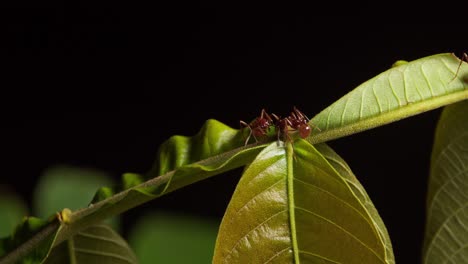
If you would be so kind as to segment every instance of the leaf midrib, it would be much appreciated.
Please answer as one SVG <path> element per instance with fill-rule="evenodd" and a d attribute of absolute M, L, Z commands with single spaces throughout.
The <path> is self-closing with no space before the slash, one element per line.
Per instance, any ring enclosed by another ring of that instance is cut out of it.
<path fill-rule="evenodd" d="M 300 263 L 299 252 L 298 246 L 297 239 L 295 216 L 295 211 L 294 188 L 294 183 L 293 164 L 295 156 L 292 143 L 290 142 L 286 142 L 287 168 L 287 195 L 288 199 L 289 221 L 291 233 L 291 238 L 293 254 L 294 258 L 293 257 L 293 262 L 298 264 Z"/>

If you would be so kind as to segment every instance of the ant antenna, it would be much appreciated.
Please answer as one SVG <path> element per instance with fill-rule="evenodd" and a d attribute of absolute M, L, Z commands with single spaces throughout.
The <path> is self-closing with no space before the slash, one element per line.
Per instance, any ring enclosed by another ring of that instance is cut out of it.
<path fill-rule="evenodd" d="M 460 60 L 460 62 L 457 68 L 457 70 L 454 76 L 449 83 L 453 81 L 458 75 L 458 74 L 463 62 L 468 62 L 468 54 L 464 52 Z"/>

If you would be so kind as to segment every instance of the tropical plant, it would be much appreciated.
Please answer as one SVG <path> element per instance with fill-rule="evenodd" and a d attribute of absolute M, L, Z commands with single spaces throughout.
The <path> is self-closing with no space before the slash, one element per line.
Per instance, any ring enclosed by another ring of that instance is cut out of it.
<path fill-rule="evenodd" d="M 384 223 L 365 190 L 344 160 L 328 146 L 326 142 L 380 126 L 444 106 L 437 128 L 433 149 L 427 199 L 427 222 L 423 252 L 423 263 L 468 263 L 468 138 L 468 101 L 468 68 L 466 63 L 449 52 L 426 57 L 409 62 L 399 60 L 389 69 L 363 83 L 305 123 L 313 133 L 304 133 L 294 121 L 302 116 L 294 110 L 289 119 L 280 117 L 268 118 L 265 123 L 251 123 L 251 129 L 234 129 L 216 120 L 209 119 L 194 137 L 173 136 L 161 145 L 154 166 L 146 174 L 124 173 L 120 187 L 100 187 L 87 206 L 75 210 L 73 206 L 64 205 L 62 210 L 46 218 L 25 217 L 11 235 L 0 240 L 0 263 L 137 263 L 137 258 L 126 242 L 111 226 L 102 222 L 149 201 L 204 179 L 244 166 L 243 174 L 233 194 L 219 228 L 212 256 L 212 263 L 395 263 L 392 244 Z M 26 209 L 11 198 L 3 208 L 21 215 Z M 258 141 L 253 138 L 245 145 L 247 134 L 252 132 Z M 65 175 L 63 171 L 55 175 Z"/>

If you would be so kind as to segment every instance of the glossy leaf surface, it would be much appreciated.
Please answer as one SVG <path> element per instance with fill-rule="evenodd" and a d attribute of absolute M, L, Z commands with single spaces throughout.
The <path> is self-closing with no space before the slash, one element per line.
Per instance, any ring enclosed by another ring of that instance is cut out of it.
<path fill-rule="evenodd" d="M 213 263 L 394 263 L 392 248 L 386 228 L 363 188 L 356 179 L 349 168 L 340 157 L 325 145 L 321 145 L 316 149 L 305 140 L 297 140 L 294 145 L 294 155 L 291 144 L 286 149 L 274 143 L 265 148 L 248 167 L 240 180 L 226 211 L 219 230 Z"/>
<path fill-rule="evenodd" d="M 444 108 L 438 124 L 431 162 L 431 167 L 427 200 L 427 220 L 425 236 L 424 257 L 424 263 L 452 263 L 457 264 L 468 263 L 468 100 Z"/>

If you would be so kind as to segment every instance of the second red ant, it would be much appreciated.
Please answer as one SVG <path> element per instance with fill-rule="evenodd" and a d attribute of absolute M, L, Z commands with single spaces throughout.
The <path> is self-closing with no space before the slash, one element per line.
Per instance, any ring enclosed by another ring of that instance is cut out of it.
<path fill-rule="evenodd" d="M 251 122 L 247 123 L 241 120 L 239 124 L 243 127 L 246 127 L 250 129 L 249 134 L 245 142 L 246 146 L 251 136 L 253 136 L 256 142 L 258 142 L 258 138 L 264 137 L 269 135 L 270 130 L 272 129 L 273 121 L 266 111 L 262 109 L 260 116 L 256 118 Z"/>

